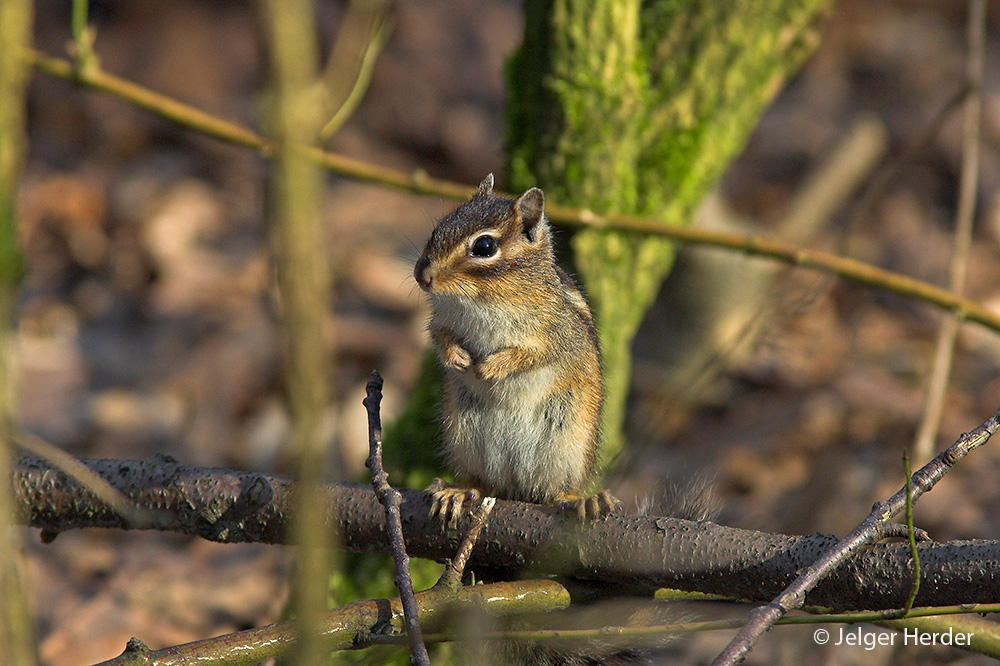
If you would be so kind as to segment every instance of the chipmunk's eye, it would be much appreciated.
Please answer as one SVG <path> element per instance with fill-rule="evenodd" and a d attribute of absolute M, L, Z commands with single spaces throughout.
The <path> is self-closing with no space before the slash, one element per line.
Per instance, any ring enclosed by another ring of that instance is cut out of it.
<path fill-rule="evenodd" d="M 471 250 L 472 255 L 476 257 L 488 258 L 493 256 L 497 253 L 498 245 L 496 239 L 488 234 L 484 234 L 475 239 L 472 245 Z"/>

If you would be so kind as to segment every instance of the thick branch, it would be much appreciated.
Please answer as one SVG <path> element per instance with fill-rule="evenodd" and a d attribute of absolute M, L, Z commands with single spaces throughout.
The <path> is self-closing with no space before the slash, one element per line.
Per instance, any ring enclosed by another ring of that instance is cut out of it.
<path fill-rule="evenodd" d="M 616 516 L 583 528 L 542 506 L 499 500 L 468 565 L 472 568 L 513 568 L 566 573 L 597 580 L 679 588 L 767 602 L 793 581 L 798 571 L 812 563 L 838 540 L 830 535 L 789 536 L 769 534 L 671 518 Z M 187 466 L 163 456 L 142 461 L 96 460 L 83 462 L 143 508 L 162 510 L 156 529 L 196 535 L 219 542 L 284 543 L 295 487 L 288 477 Z M 959 541 L 919 544 L 923 574 L 918 606 L 1000 602 L 1000 541 Z M 20 457 L 14 478 L 15 494 L 26 523 L 51 533 L 88 527 L 126 528 L 130 527 L 82 486 L 46 463 L 31 457 Z M 902 607 L 910 588 L 910 557 L 907 543 L 866 547 L 810 593 L 806 603 L 840 609 Z M 329 521 L 336 515 L 346 549 L 357 552 L 384 552 L 388 541 L 384 527 L 384 512 L 368 485 L 339 484 L 326 487 Z M 468 520 L 448 531 L 429 518 L 430 503 L 420 491 L 402 489 L 401 515 L 410 555 L 443 561 L 454 555 Z"/>

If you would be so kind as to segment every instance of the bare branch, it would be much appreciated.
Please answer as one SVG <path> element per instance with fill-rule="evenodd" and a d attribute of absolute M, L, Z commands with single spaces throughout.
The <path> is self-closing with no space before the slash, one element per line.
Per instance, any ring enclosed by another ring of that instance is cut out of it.
<path fill-rule="evenodd" d="M 89 0 L 73 0 L 72 5 L 71 25 L 73 40 L 70 49 L 76 65 L 79 70 L 99 67 L 99 60 L 93 48 L 96 35 L 95 29 L 89 25 Z"/>
<path fill-rule="evenodd" d="M 380 502 L 385 508 L 386 521 L 390 547 L 396 569 L 395 583 L 400 595 L 411 652 L 410 661 L 416 666 L 430 666 L 430 659 L 423 641 L 419 618 L 419 609 L 415 599 L 400 514 L 401 494 L 390 486 L 382 464 L 382 431 L 380 414 L 383 380 L 377 372 L 373 370 L 366 387 L 366 397 L 363 402 L 368 412 L 370 453 L 366 463 L 372 474 L 372 486 Z"/>
<path fill-rule="evenodd" d="M 887 521 L 904 509 L 908 502 L 914 503 L 972 450 L 984 444 L 1000 426 L 1000 409 L 993 416 L 973 431 L 962 435 L 957 441 L 912 476 L 912 489 L 905 486 L 888 500 L 876 503 L 868 517 L 853 531 L 804 569 L 786 589 L 768 604 L 754 609 L 748 622 L 726 648 L 713 662 L 713 666 L 733 665 L 740 662 L 763 633 L 774 626 L 775 622 L 791 609 L 800 608 L 805 603 L 807 593 L 829 576 L 850 557 L 862 549 L 885 538 Z"/>

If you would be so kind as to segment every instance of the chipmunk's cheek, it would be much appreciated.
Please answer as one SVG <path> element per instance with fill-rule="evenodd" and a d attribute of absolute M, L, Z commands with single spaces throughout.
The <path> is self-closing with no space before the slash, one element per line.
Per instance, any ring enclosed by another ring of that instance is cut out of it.
<path fill-rule="evenodd" d="M 444 294 L 448 293 L 449 281 L 447 276 L 441 272 L 435 272 L 433 278 L 431 286 L 424 291 L 435 294 Z"/>
<path fill-rule="evenodd" d="M 461 284 L 461 278 L 453 271 L 445 269 L 441 269 L 434 274 L 433 283 L 431 290 L 435 294 L 454 296 L 464 295 L 468 296 L 470 291 L 475 286 L 466 281 L 465 285 Z"/>

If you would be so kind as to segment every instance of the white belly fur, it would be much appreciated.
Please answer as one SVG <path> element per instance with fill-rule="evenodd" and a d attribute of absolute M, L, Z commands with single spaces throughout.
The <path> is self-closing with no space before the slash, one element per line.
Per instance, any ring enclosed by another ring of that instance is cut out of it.
<path fill-rule="evenodd" d="M 564 489 L 579 487 L 587 474 L 586 450 L 587 433 L 580 432 L 571 397 L 553 390 L 557 382 L 558 367 L 550 364 L 489 382 L 478 379 L 472 370 L 462 373 L 450 369 L 446 371 L 447 392 L 444 424 L 446 452 L 456 472 L 486 484 L 490 492 L 504 498 L 546 502 Z M 525 312 L 510 312 L 498 317 L 496 306 L 486 307 L 470 300 L 443 298 L 435 301 L 432 325 L 451 329 L 477 363 L 501 348 L 520 345 L 534 330 L 538 323 L 525 319 Z M 581 455 L 566 455 L 567 451 L 579 448 Z"/>
<path fill-rule="evenodd" d="M 550 391 L 555 368 L 546 366 L 489 384 L 449 370 L 449 407 L 445 414 L 456 415 L 445 419 L 445 443 L 450 461 L 459 474 L 474 478 L 487 485 L 489 491 L 501 497 L 531 501 L 547 501 L 563 490 L 578 486 L 585 472 L 586 464 L 583 456 L 553 455 L 559 451 L 567 451 L 566 438 L 580 436 L 570 424 L 575 422 L 566 396 L 555 395 Z"/>

